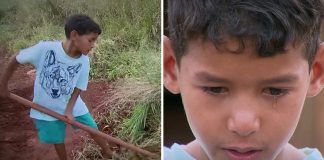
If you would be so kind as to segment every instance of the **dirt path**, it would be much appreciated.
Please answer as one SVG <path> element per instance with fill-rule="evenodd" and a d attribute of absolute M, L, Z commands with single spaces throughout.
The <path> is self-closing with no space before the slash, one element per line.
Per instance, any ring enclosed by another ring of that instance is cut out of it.
<path fill-rule="evenodd" d="M 6 99 L 0 99 L 0 160 L 20 160 L 24 159 L 33 160 L 54 160 L 58 159 L 54 148 L 52 145 L 40 144 L 37 138 L 37 133 L 32 121 L 29 117 L 29 111 L 30 109 L 14 101 Z M 11 92 L 24 97 L 30 100 L 32 99 L 33 85 L 33 80 L 28 77 L 26 73 L 33 68 L 30 66 L 22 66 L 15 72 L 9 83 L 9 88 Z M 108 83 L 103 81 L 89 82 L 88 90 L 83 95 L 85 101 L 89 108 L 90 107 L 97 106 L 107 94 L 105 92 L 108 88 Z M 81 136 L 85 136 L 87 134 L 81 130 L 73 131 L 68 127 L 66 141 L 68 150 L 71 150 L 81 146 Z M 0 76 L 8 58 L 2 53 L 6 53 L 4 49 L 0 47 Z"/>

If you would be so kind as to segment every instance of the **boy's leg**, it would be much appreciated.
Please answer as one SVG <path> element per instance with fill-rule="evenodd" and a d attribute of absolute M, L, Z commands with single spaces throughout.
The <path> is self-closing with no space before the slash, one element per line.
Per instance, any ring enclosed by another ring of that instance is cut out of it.
<path fill-rule="evenodd" d="M 107 140 L 103 138 L 96 135 L 90 134 L 89 134 L 97 144 L 101 147 L 104 157 L 107 158 L 111 157 L 113 153 L 111 149 L 111 147 L 115 147 L 118 145 L 111 143 L 110 145 Z M 76 121 L 80 122 L 81 123 L 96 129 L 98 129 L 96 122 L 95 122 L 90 114 L 91 113 L 87 113 L 87 114 L 81 116 L 75 117 Z M 74 126 L 73 128 L 75 128 Z"/>
<path fill-rule="evenodd" d="M 55 149 L 60 159 L 61 160 L 67 160 L 67 156 L 66 152 L 65 145 L 64 143 L 59 143 L 61 144 L 54 144 Z"/>
<path fill-rule="evenodd" d="M 37 128 L 39 141 L 42 143 L 49 144 L 53 144 L 58 155 L 58 156 L 61 160 L 65 160 L 68 159 L 67 154 L 65 149 L 65 145 L 64 143 L 66 126 L 65 123 L 59 120 L 55 121 L 47 121 L 34 119 L 34 123 L 36 127 Z"/>
<path fill-rule="evenodd" d="M 96 143 L 100 146 L 103 151 L 103 156 L 106 158 L 111 158 L 113 154 L 112 150 L 111 150 L 109 145 L 106 139 L 103 138 L 96 135 L 90 134 L 90 135 Z"/>

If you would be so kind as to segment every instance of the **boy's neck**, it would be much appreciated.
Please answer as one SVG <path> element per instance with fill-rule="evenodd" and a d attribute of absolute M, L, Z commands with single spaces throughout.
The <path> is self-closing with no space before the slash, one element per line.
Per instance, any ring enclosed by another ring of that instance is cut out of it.
<path fill-rule="evenodd" d="M 66 53 L 67 54 L 71 57 L 74 58 L 78 58 L 83 54 L 73 45 L 72 41 L 68 40 L 67 40 L 65 41 L 64 41 L 62 45 L 64 50 Z"/>

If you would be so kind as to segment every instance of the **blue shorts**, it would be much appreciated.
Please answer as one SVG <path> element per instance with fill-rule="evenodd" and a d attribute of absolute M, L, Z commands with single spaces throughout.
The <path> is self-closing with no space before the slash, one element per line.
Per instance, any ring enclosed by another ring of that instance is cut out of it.
<path fill-rule="evenodd" d="M 40 120 L 34 119 L 34 123 L 37 129 L 38 133 L 38 137 L 41 143 L 53 144 L 57 144 L 64 143 L 66 130 L 66 124 L 62 121 L 61 120 L 51 121 Z M 75 117 L 75 120 L 85 125 L 89 126 L 93 128 L 98 129 L 97 125 L 90 114 L 91 113 L 88 113 L 83 115 Z M 78 128 L 75 126 L 71 126 L 75 129 Z"/>

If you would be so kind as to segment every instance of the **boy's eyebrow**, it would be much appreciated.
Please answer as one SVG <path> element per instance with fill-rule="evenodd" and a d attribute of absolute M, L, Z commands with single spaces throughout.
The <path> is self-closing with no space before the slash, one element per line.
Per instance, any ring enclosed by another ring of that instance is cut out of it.
<path fill-rule="evenodd" d="M 260 81 L 260 84 L 269 84 L 286 83 L 292 83 L 298 81 L 298 76 L 294 74 L 289 73 L 287 74 L 281 75 L 267 79 L 264 79 Z M 227 79 L 223 78 L 213 75 L 210 74 L 205 72 L 198 72 L 196 73 L 195 73 L 194 77 L 196 77 L 196 79 L 204 82 L 209 82 L 226 83 L 231 83 L 231 81 Z"/>
<path fill-rule="evenodd" d="M 297 75 L 289 73 L 288 74 L 277 76 L 273 78 L 269 79 L 261 80 L 261 83 L 264 84 L 270 84 L 285 83 L 292 83 L 298 81 L 298 79 L 299 79 Z"/>
<path fill-rule="evenodd" d="M 202 81 L 203 82 L 210 82 L 225 83 L 229 83 L 231 82 L 227 79 L 223 78 L 213 75 L 210 74 L 205 72 L 198 72 L 196 73 L 195 73 L 194 77 L 198 80 Z"/>

